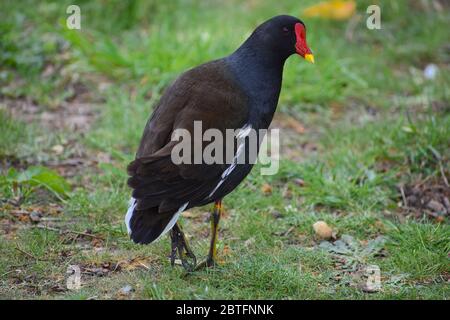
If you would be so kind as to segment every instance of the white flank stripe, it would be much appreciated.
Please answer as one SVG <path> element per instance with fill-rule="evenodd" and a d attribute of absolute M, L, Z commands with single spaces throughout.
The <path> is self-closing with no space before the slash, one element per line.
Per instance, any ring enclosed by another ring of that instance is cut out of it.
<path fill-rule="evenodd" d="M 224 182 L 224 178 L 223 180 L 222 178 L 213 190 L 209 195 L 208 198 L 210 198 L 217 190 L 222 184 Z"/>
<path fill-rule="evenodd" d="M 245 144 L 246 143 L 241 143 L 239 146 L 235 156 L 234 157 L 232 162 L 228 168 L 223 172 L 221 176 L 221 180 L 219 182 L 209 195 L 208 198 L 212 198 L 211 197 L 223 183 L 236 167 L 238 159 L 244 148 Z M 241 139 L 247 136 L 248 136 L 251 131 L 252 127 L 249 123 L 241 129 L 237 135 L 237 137 Z"/>
<path fill-rule="evenodd" d="M 132 217 L 133 213 L 134 210 L 137 204 L 137 200 L 132 197 L 129 202 L 129 207 L 126 214 L 125 218 L 125 222 L 127 229 L 128 234 L 131 234 L 130 221 Z"/>
<path fill-rule="evenodd" d="M 242 127 L 237 135 L 237 138 L 243 138 L 247 136 L 248 136 L 251 131 L 252 127 L 250 124 L 246 124 L 243 128 Z"/>

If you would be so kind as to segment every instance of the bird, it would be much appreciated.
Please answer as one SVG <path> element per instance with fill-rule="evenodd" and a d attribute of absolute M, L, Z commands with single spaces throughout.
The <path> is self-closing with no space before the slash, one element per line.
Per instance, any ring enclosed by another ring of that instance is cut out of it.
<path fill-rule="evenodd" d="M 253 162 L 236 163 L 236 158 L 241 151 L 249 152 L 249 146 L 240 149 L 241 144 L 232 146 L 232 161 L 221 163 L 192 162 L 178 163 L 173 162 L 173 153 L 179 142 L 172 138 L 177 129 L 194 135 L 195 122 L 201 122 L 203 129 L 213 129 L 224 134 L 227 129 L 238 130 L 238 136 L 245 136 L 252 130 L 268 129 L 278 104 L 285 61 L 292 55 L 297 54 L 309 62 L 314 63 L 314 57 L 306 41 L 306 26 L 300 19 L 287 15 L 278 15 L 260 24 L 242 44 L 230 55 L 197 66 L 182 73 L 165 90 L 146 124 L 135 158 L 128 166 L 128 186 L 133 190 L 125 218 L 128 235 L 137 244 L 150 244 L 169 232 L 171 239 L 170 263 L 173 267 L 177 254 L 185 270 L 192 271 L 215 266 L 217 262 L 217 250 L 218 226 L 223 210 L 222 200 L 240 184 L 251 171 Z M 214 203 L 211 215 L 210 249 L 205 260 L 197 265 L 197 259 L 190 246 L 180 224 L 177 220 L 184 210 Z M 194 155 L 205 150 L 206 143 L 195 138 L 190 145 L 199 144 L 201 148 L 193 150 Z M 238 141 L 236 137 L 231 143 Z"/>

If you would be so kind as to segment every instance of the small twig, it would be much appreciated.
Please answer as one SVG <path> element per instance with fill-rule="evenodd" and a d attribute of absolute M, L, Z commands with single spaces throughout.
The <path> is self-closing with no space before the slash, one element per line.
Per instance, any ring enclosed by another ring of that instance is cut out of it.
<path fill-rule="evenodd" d="M 439 161 L 440 172 L 444 181 L 445 185 L 448 187 L 449 187 L 449 183 L 446 176 L 443 168 L 442 163 L 443 162 Z"/>
<path fill-rule="evenodd" d="M 16 270 L 11 270 L 7 272 L 6 272 L 1 275 L 1 277 L 3 277 L 11 273 L 16 272 Z"/>
<path fill-rule="evenodd" d="M 400 186 L 400 189 L 402 197 L 405 207 L 406 208 L 408 208 L 408 205 L 405 194 L 403 187 L 404 186 Z"/>
<path fill-rule="evenodd" d="M 116 272 L 119 267 L 121 263 L 126 262 L 127 261 L 120 261 L 118 262 L 117 262 L 112 271 L 112 272 Z"/>
<path fill-rule="evenodd" d="M 287 231 L 285 231 L 282 235 L 282 236 L 286 236 L 292 232 L 295 228 L 295 226 L 290 227 Z"/>
<path fill-rule="evenodd" d="M 47 222 L 47 221 L 49 222 L 60 221 L 64 220 L 61 218 L 45 217 L 43 217 L 39 220 Z"/>
<path fill-rule="evenodd" d="M 29 257 L 32 258 L 37 261 L 48 261 L 50 260 L 46 259 L 39 258 L 28 252 L 27 252 L 19 247 L 19 245 L 16 245 L 15 249 Z"/>
<path fill-rule="evenodd" d="M 8 267 L 13 268 L 17 268 L 24 267 L 30 264 L 28 263 L 30 262 L 27 262 L 22 264 L 16 265 L 11 265 Z"/>
<path fill-rule="evenodd" d="M 145 268 L 145 269 L 150 270 L 150 268 L 142 262 L 136 260 L 141 259 L 145 259 L 150 257 L 142 256 L 138 256 L 129 260 L 124 260 L 117 262 L 115 266 L 112 271 L 114 272 L 119 268 L 121 264 L 130 264 L 136 261 L 139 264 Z"/>
<path fill-rule="evenodd" d="M 431 146 L 427 147 L 430 149 L 433 154 L 433 155 L 438 163 L 442 177 L 446 186 L 449 187 L 449 183 L 445 175 L 445 174 L 442 163 L 442 157 L 438 151 Z"/>
<path fill-rule="evenodd" d="M 37 225 L 36 227 L 41 229 L 53 231 L 61 233 L 70 233 L 74 234 L 79 235 L 90 237 L 98 239 L 104 239 L 100 236 L 99 236 L 92 234 L 71 230 L 63 230 L 52 227 L 50 227 L 42 225 Z"/>
<path fill-rule="evenodd" d="M 417 184 L 415 187 L 417 188 L 420 187 L 426 183 L 432 176 L 430 175 L 428 176 Z"/>
<path fill-rule="evenodd" d="M 150 268 L 148 266 L 141 262 L 138 262 L 139 264 L 145 268 L 145 269 L 150 270 Z"/>

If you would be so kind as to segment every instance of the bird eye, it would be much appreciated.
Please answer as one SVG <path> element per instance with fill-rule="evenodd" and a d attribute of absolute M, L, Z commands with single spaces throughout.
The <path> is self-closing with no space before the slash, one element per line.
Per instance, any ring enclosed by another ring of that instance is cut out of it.
<path fill-rule="evenodd" d="M 282 29 L 284 33 L 288 33 L 289 31 L 290 30 L 286 27 L 282 27 L 284 28 Z"/>

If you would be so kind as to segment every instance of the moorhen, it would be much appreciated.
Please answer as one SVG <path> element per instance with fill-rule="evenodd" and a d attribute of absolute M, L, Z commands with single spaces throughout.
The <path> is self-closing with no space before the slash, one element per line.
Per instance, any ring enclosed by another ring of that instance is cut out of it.
<path fill-rule="evenodd" d="M 172 240 L 171 263 L 173 267 L 177 252 L 184 268 L 189 271 L 202 267 L 209 267 L 215 265 L 217 232 L 222 209 L 222 199 L 237 187 L 248 174 L 253 166 L 251 162 L 237 163 L 236 158 L 243 151 L 248 152 L 248 145 L 243 148 L 233 146 L 233 159 L 225 163 L 207 163 L 203 161 L 199 163 L 175 163 L 172 158 L 174 150 L 179 142 L 173 139 L 174 132 L 179 129 L 183 129 L 194 136 L 194 140 L 198 140 L 194 132 L 195 122 L 202 122 L 202 130 L 215 129 L 224 134 L 227 129 L 240 130 L 232 143 L 238 138 L 246 137 L 251 130 L 268 129 L 277 106 L 282 82 L 283 66 L 288 57 L 295 53 L 314 64 L 314 58 L 306 42 L 306 27 L 302 21 L 292 16 L 282 15 L 272 18 L 258 26 L 245 42 L 233 53 L 229 56 L 200 65 L 183 73 L 166 89 L 146 125 L 135 159 L 128 166 L 129 179 L 128 184 L 133 190 L 125 220 L 130 237 L 135 243 L 148 244 L 156 240 L 169 231 Z M 195 256 L 190 248 L 177 219 L 184 210 L 215 202 L 211 218 L 211 238 L 210 249 L 206 261 L 198 265 Z M 199 149 L 194 149 L 194 157 L 207 146 L 202 140 Z M 192 141 L 193 145 L 200 141 Z"/>

